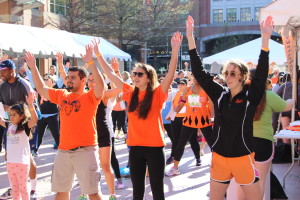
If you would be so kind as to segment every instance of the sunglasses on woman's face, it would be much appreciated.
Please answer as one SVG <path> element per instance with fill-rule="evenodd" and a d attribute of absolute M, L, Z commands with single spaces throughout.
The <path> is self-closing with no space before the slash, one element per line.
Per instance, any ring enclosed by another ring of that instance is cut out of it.
<path fill-rule="evenodd" d="M 231 72 L 226 71 L 225 73 L 224 71 L 224 76 L 226 77 L 230 76 L 230 77 L 234 78 L 238 75 L 241 75 L 233 71 Z"/>
<path fill-rule="evenodd" d="M 144 74 L 143 72 L 133 72 L 133 77 L 139 76 L 137 77 L 142 78 Z"/>

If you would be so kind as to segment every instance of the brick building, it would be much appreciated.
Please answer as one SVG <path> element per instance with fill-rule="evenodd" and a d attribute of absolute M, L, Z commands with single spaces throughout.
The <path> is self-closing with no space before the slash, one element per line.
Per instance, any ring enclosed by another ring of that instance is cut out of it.
<path fill-rule="evenodd" d="M 260 35 L 259 16 L 260 8 L 267 6 L 273 0 L 194 0 L 194 8 L 191 14 L 195 20 L 195 35 L 197 38 L 197 46 L 201 55 L 206 57 L 208 48 L 212 48 L 209 45 L 209 41 L 219 38 L 228 36 L 239 35 Z"/>

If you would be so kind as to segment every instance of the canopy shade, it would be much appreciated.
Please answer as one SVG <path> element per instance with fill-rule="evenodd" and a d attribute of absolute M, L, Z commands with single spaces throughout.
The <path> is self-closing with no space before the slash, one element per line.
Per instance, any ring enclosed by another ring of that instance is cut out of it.
<path fill-rule="evenodd" d="M 29 51 L 32 53 L 41 57 L 47 57 L 55 55 L 59 51 L 65 55 L 70 57 L 81 58 L 80 54 L 85 54 L 85 45 L 89 44 L 96 37 L 92 36 L 82 35 L 68 32 L 66 31 L 49 29 L 32 27 L 28 26 L 11 24 L 0 23 L 1 36 L 0 41 L 0 48 L 7 51 L 11 51 L 18 54 L 23 54 L 25 50 Z M 110 43 L 106 39 L 101 38 L 100 49 L 105 59 L 111 59 L 115 57 L 120 60 L 131 60 L 131 56 Z"/>
<path fill-rule="evenodd" d="M 261 21 L 265 19 L 266 19 L 266 17 L 270 15 L 273 17 L 274 25 L 275 26 L 286 26 L 289 20 L 292 16 L 300 16 L 299 9 L 300 4 L 299 0 L 276 0 L 278 1 L 273 1 L 272 3 L 265 7 L 261 9 L 260 15 L 260 19 Z"/>
<path fill-rule="evenodd" d="M 222 64 L 229 60 L 230 59 L 240 59 L 246 62 L 250 62 L 254 64 L 257 64 L 261 48 L 261 38 L 257 38 L 257 39 L 251 41 L 243 44 L 224 51 L 205 58 L 203 59 L 203 63 L 207 64 L 211 64 L 214 62 L 218 62 L 216 63 Z M 269 46 L 270 52 L 269 57 L 270 63 L 273 62 L 280 65 L 284 64 L 286 61 L 285 53 L 284 50 L 284 46 L 272 40 L 270 40 Z"/>

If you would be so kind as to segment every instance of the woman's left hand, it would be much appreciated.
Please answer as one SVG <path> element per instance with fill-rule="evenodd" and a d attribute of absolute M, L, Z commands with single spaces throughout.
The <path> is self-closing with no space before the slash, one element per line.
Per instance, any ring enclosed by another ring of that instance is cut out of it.
<path fill-rule="evenodd" d="M 263 20 L 260 25 L 261 33 L 262 37 L 265 38 L 270 38 L 272 34 L 273 30 L 274 22 L 272 16 L 269 16 L 265 19 L 267 20 Z"/>

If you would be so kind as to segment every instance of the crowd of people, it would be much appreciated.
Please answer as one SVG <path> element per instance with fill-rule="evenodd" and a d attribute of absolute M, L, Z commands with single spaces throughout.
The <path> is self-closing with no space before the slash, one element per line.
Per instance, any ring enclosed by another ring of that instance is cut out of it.
<path fill-rule="evenodd" d="M 133 200 L 140 200 L 144 198 L 146 174 L 148 171 L 153 199 L 158 200 L 164 199 L 164 177 L 180 175 L 179 165 L 188 140 L 194 153 L 196 166 L 201 166 L 201 158 L 206 142 L 212 151 L 212 160 L 210 166 L 210 199 L 223 199 L 232 177 L 238 182 L 239 199 L 263 199 L 265 187 L 265 179 L 269 171 L 274 152 L 272 117 L 273 112 L 282 112 L 282 124 L 283 128 L 289 124 L 288 118 L 295 103 L 286 93 L 282 94 L 283 86 L 291 88 L 287 81 L 288 75 L 283 76 L 278 70 L 268 80 L 269 62 L 269 40 L 272 33 L 273 23 L 271 15 L 261 23 L 262 46 L 256 70 L 249 70 L 245 62 L 233 59 L 224 64 L 222 73 L 214 76 L 205 70 L 196 48 L 194 37 L 194 22 L 190 15 L 186 22 L 186 34 L 189 49 L 191 72 L 187 71 L 189 63 L 185 63 L 186 70 L 177 72 L 178 55 L 183 38 L 180 32 L 175 32 L 171 39 L 172 53 L 169 68 L 166 74 L 158 76 L 152 66 L 142 63 L 136 63 L 131 73 L 127 72 L 120 73 L 118 61 L 114 57 L 109 65 L 99 50 L 100 39 L 96 39 L 86 46 L 86 50 L 81 59 L 86 63 L 83 67 L 71 66 L 70 62 L 63 63 L 62 53 L 57 53 L 56 58 L 59 74 L 55 66 L 50 66 L 49 73 L 41 75 L 36 65 L 36 59 L 30 52 L 26 52 L 20 74 L 17 75 L 15 63 L 5 55 L 1 58 L 0 73 L 2 83 L 0 87 L 0 99 L 8 116 L 0 118 L 1 149 L 4 144 L 10 188 L 1 198 L 11 196 L 14 200 L 36 198 L 36 165 L 33 157 L 38 155 L 45 131 L 48 126 L 55 142 L 53 147 L 58 149 L 53 165 L 51 184 L 51 190 L 56 193 L 56 200 L 69 199 L 75 174 L 83 195 L 87 195 L 92 200 L 102 199 L 99 182 L 101 178 L 100 169 L 101 165 L 110 194 L 109 200 L 116 200 L 115 187 L 121 189 L 125 187 L 122 181 L 119 165 L 114 146 L 115 139 L 119 139 L 122 129 L 129 149 L 129 165 L 133 191 Z M 164 133 L 169 136 L 172 146 L 170 155 L 165 159 L 165 146 Z M 170 170 L 164 171 L 167 164 L 173 164 Z M 29 176 L 31 184 L 31 191 L 26 183 Z M 198 141 L 200 137 L 202 141 L 201 148 Z M 101 70 L 96 67 L 96 60 Z"/>

